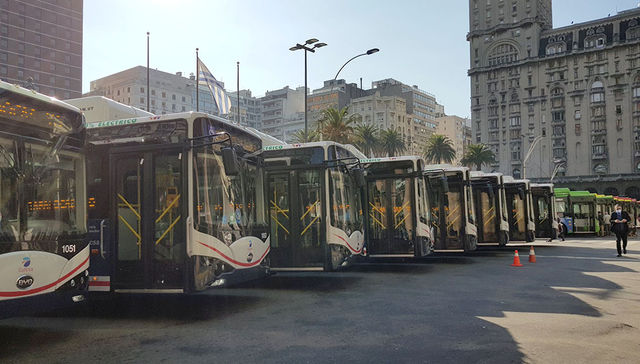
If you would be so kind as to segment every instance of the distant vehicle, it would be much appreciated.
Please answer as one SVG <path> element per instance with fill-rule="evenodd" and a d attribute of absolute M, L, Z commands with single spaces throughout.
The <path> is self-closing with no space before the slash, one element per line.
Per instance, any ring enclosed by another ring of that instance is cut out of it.
<path fill-rule="evenodd" d="M 269 250 L 268 211 L 264 198 L 265 184 L 263 164 L 258 154 L 265 145 L 283 144 L 277 140 L 217 117 L 202 113 L 187 112 L 182 113 L 102 121 L 88 124 L 89 154 L 88 186 L 90 195 L 89 223 L 92 253 L 90 291 L 134 293 L 191 293 L 264 276 L 269 268 L 265 260 Z"/>
<path fill-rule="evenodd" d="M 432 228 L 430 224 L 430 210 L 428 201 L 426 181 L 422 171 L 425 162 L 419 157 L 413 156 L 403 156 L 401 157 L 373 158 L 359 160 L 366 170 L 365 206 L 366 210 L 366 243 L 367 255 L 371 257 L 421 257 L 430 254 L 433 248 Z"/>
<path fill-rule="evenodd" d="M 560 223 L 563 225 L 566 230 L 566 234 L 571 234 L 574 232 L 573 225 L 573 219 L 572 210 L 569 199 L 570 188 L 554 188 L 555 201 L 556 217 L 560 219 Z"/>
<path fill-rule="evenodd" d="M 516 242 L 531 242 L 535 241 L 535 226 L 530 184 L 529 180 L 523 179 L 515 179 L 506 175 L 504 184 L 507 203 L 509 225 L 510 229 L 509 234 L 511 243 Z"/>
<path fill-rule="evenodd" d="M 86 295 L 89 260 L 86 231 L 86 217 L 85 160 L 83 154 L 85 139 L 85 124 L 81 113 L 77 108 L 39 93 L 0 81 L 0 317 L 30 313 L 82 301 Z"/>
<path fill-rule="evenodd" d="M 349 264 L 352 258 L 363 254 L 364 242 L 364 224 L 362 210 L 362 189 L 364 185 L 364 175 L 358 159 L 366 157 L 352 146 L 339 144 L 334 142 L 313 142 L 309 143 L 272 146 L 265 147 L 262 154 L 266 170 L 266 203 L 270 209 L 269 214 L 271 234 L 269 259 L 272 270 L 333 271 Z"/>
<path fill-rule="evenodd" d="M 535 226 L 535 234 L 536 238 L 542 238 L 553 239 L 557 238 L 558 232 L 558 223 L 556 219 L 555 200 L 553 184 L 550 183 L 546 184 L 531 184 L 531 193 L 533 201 L 533 210 Z"/>
<path fill-rule="evenodd" d="M 570 213 L 573 219 L 573 233 L 596 234 L 597 226 L 596 194 L 588 191 L 569 191 L 569 200 L 571 209 Z"/>
<path fill-rule="evenodd" d="M 491 245 L 505 246 L 509 241 L 509 227 L 503 174 L 496 173 L 471 172 L 471 181 L 474 203 L 476 211 L 478 234 L 478 246 Z"/>
<path fill-rule="evenodd" d="M 424 171 L 429 180 L 428 197 L 431 209 L 431 219 L 434 230 L 434 252 L 469 252 L 477 249 L 477 228 L 475 224 L 475 212 L 472 195 L 469 169 L 465 167 L 455 167 L 448 165 L 426 165 Z"/>

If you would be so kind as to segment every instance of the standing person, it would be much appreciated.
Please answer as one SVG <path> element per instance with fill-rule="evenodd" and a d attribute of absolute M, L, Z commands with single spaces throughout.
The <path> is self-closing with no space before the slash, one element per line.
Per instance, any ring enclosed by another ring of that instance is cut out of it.
<path fill-rule="evenodd" d="M 565 236 L 567 231 L 566 224 L 565 226 L 560 217 L 557 218 L 558 224 L 558 238 L 562 239 L 561 240 L 561 241 L 565 241 Z"/>
<path fill-rule="evenodd" d="M 611 231 L 616 234 L 616 244 L 618 255 L 616 256 L 621 257 L 623 253 L 626 254 L 627 240 L 627 236 L 629 231 L 629 227 L 628 223 L 630 219 L 629 214 L 625 211 L 623 211 L 620 205 L 616 203 L 615 208 L 615 212 L 611 214 Z M 623 244 L 621 249 L 621 240 Z"/>
<path fill-rule="evenodd" d="M 610 234 L 611 223 L 610 225 L 611 216 L 608 211 L 606 211 L 603 217 L 604 221 L 604 236 L 609 236 Z"/>
<path fill-rule="evenodd" d="M 598 211 L 597 215 L 598 227 L 598 231 L 597 236 L 604 236 L 604 217 L 601 211 Z"/>

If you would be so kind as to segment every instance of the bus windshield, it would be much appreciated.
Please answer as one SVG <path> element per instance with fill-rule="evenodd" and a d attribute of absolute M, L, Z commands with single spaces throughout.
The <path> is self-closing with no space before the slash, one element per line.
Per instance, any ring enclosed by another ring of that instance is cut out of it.
<path fill-rule="evenodd" d="M 81 153 L 63 150 L 51 156 L 51 147 L 40 143 L 13 138 L 0 137 L 0 218 L 0 241 L 6 242 L 23 241 L 54 240 L 61 235 L 75 235 L 84 233 L 86 230 L 85 205 L 75 201 L 84 201 L 84 160 Z"/>

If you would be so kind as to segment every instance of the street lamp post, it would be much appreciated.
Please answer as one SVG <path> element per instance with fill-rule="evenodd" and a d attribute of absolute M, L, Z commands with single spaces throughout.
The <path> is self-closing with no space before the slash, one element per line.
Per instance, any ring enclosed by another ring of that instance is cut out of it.
<path fill-rule="evenodd" d="M 328 44 L 320 42 L 315 38 L 310 39 L 306 40 L 304 44 L 296 43 L 297 44 L 289 49 L 291 51 L 304 50 L 304 73 L 305 83 L 304 112 L 305 126 L 304 141 L 306 142 L 308 139 L 308 126 L 307 105 L 308 103 L 307 98 L 308 94 L 307 87 L 307 52 L 315 53 L 315 49 L 323 47 Z"/>
<path fill-rule="evenodd" d="M 380 51 L 378 48 L 372 48 L 365 52 L 366 53 L 359 54 L 346 61 L 338 71 L 335 76 L 333 80 L 332 87 L 333 89 L 333 85 L 337 79 L 337 78 L 339 74 L 346 65 L 355 59 L 362 56 L 369 55 L 376 53 Z"/>
<path fill-rule="evenodd" d="M 534 139 L 531 144 L 523 161 L 523 169 L 522 178 L 526 180 L 526 164 L 531 156 L 534 149 L 537 144 L 543 137 L 542 135 L 537 135 Z"/>

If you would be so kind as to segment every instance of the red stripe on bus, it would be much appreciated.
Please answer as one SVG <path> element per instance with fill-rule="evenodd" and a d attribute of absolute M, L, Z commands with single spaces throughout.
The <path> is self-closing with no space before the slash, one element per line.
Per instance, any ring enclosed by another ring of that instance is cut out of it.
<path fill-rule="evenodd" d="M 258 265 L 263 259 L 266 256 L 270 249 L 267 249 L 264 254 L 260 257 L 260 259 L 253 263 L 245 263 L 237 261 L 227 256 L 221 252 L 217 249 L 204 243 L 198 241 L 198 243 L 216 252 L 220 255 L 225 259 L 234 264 L 244 267 L 250 267 Z"/>
<path fill-rule="evenodd" d="M 89 286 L 110 286 L 110 282 L 108 281 L 90 281 L 89 284 Z"/>
<path fill-rule="evenodd" d="M 362 252 L 362 248 L 358 250 L 354 249 L 349 243 L 347 240 L 340 236 L 336 234 L 333 235 L 344 241 L 349 248 L 355 253 L 358 254 Z"/>
<path fill-rule="evenodd" d="M 18 297 L 35 294 L 46 290 L 62 282 L 75 273 L 83 266 L 89 262 L 89 256 L 84 261 L 71 271 L 64 276 L 60 278 L 54 282 L 44 286 L 30 290 L 25 291 L 5 292 L 0 292 L 0 297 Z"/>

